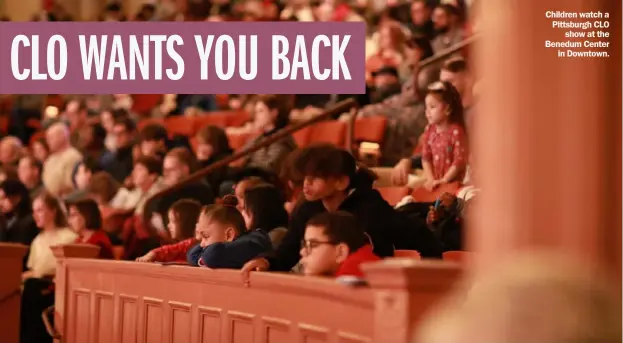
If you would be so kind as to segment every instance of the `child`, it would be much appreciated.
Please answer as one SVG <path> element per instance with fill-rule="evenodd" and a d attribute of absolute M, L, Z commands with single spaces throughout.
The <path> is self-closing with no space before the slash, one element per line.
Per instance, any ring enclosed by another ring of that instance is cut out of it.
<path fill-rule="evenodd" d="M 260 229 L 246 232 L 244 218 L 235 207 L 234 197 L 224 199 L 225 205 L 211 205 L 203 208 L 198 221 L 196 230 L 201 239 L 200 243 L 191 249 L 187 255 L 189 264 L 208 267 L 213 269 L 218 268 L 224 268 L 239 269 L 247 262 L 255 257 L 272 249 L 271 241 L 267 233 Z"/>
<path fill-rule="evenodd" d="M 195 232 L 195 227 L 201 211 L 201 204 L 197 201 L 186 199 L 182 199 L 174 203 L 170 208 L 168 212 L 168 223 L 167 227 L 172 238 L 179 243 L 169 244 L 153 250 L 135 260 L 139 262 L 186 262 L 186 255 L 192 246 L 198 242 Z"/>
<path fill-rule="evenodd" d="M 246 186 L 241 198 L 244 200 L 243 205 L 238 207 L 245 221 L 246 226 L 249 231 L 258 230 L 262 230 L 268 234 L 272 243 L 273 248 L 277 248 L 280 244 L 287 231 L 289 216 L 284 206 L 285 202 L 282 192 L 276 187 L 270 184 L 263 183 Z M 240 186 L 240 182 L 236 188 L 236 194 Z"/>
<path fill-rule="evenodd" d="M 426 223 L 428 227 L 438 239 L 445 251 L 462 250 L 463 210 L 465 202 L 454 195 L 449 193 L 443 193 L 429 210 L 426 219 Z"/>
<path fill-rule="evenodd" d="M 333 276 L 338 277 L 347 276 L 364 277 L 360 267 L 362 263 L 381 260 L 379 256 L 375 255 L 363 228 L 358 222 L 356 217 L 349 213 L 341 211 L 320 214 L 310 219 L 306 226 L 305 233 L 300 252 L 304 275 L 323 276 Z"/>
<path fill-rule="evenodd" d="M 288 271 L 299 262 L 299 242 L 304 238 L 305 228 L 309 220 L 316 215 L 324 212 L 345 211 L 354 215 L 363 223 L 365 232 L 370 236 L 376 254 L 381 257 L 393 256 L 394 248 L 418 250 L 425 257 L 441 257 L 441 250 L 432 233 L 427 229 L 419 230 L 404 216 L 398 213 L 383 199 L 378 191 L 372 188 L 374 178 L 369 171 L 357 167 L 354 157 L 346 151 L 329 144 L 319 144 L 310 146 L 300 150 L 293 162 L 293 167 L 303 180 L 303 194 L 306 200 L 293 211 L 288 231 L 281 244 L 274 254 L 263 256 L 250 262 L 242 271 L 245 275 L 252 270 L 261 270 Z"/>
<path fill-rule="evenodd" d="M 464 180 L 468 154 L 467 138 L 465 128 L 461 98 L 457 90 L 448 82 L 437 82 L 429 86 L 428 93 L 425 99 L 426 107 L 426 116 L 429 123 L 424 133 L 422 152 L 422 163 L 426 179 L 425 188 L 431 190 L 442 184 Z"/>
<path fill-rule="evenodd" d="M 79 236 L 75 243 L 83 243 L 95 245 L 100 247 L 99 258 L 106 259 L 113 259 L 113 248 L 111 240 L 102 228 L 102 217 L 97 202 L 91 199 L 83 199 L 70 203 L 68 212 L 69 216 L 68 220 L 70 228 Z"/>

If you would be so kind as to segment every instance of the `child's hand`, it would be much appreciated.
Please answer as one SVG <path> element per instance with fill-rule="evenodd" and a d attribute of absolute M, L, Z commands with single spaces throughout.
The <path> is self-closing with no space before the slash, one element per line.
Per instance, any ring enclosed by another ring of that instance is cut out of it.
<path fill-rule="evenodd" d="M 391 175 L 391 179 L 392 183 L 396 186 L 403 186 L 407 185 L 409 173 L 411 172 L 412 164 L 410 159 L 403 159 L 398 163 L 397 163 L 392 170 Z"/>
<path fill-rule="evenodd" d="M 429 209 L 426 219 L 426 223 L 429 225 L 431 225 L 439 219 L 439 216 L 436 210 L 433 206 L 430 206 Z"/>
<path fill-rule="evenodd" d="M 155 258 L 155 253 L 154 255 L 153 251 L 151 251 L 149 252 L 143 256 L 137 258 L 136 261 L 139 262 L 153 262 Z"/>
<path fill-rule="evenodd" d="M 447 193 L 442 194 L 439 199 L 442 206 L 446 208 L 450 208 L 452 206 L 456 199 L 456 196 L 450 193 L 446 192 Z"/>
<path fill-rule="evenodd" d="M 435 189 L 437 185 L 435 180 L 427 180 L 423 187 L 427 190 L 430 191 L 434 190 Z"/>

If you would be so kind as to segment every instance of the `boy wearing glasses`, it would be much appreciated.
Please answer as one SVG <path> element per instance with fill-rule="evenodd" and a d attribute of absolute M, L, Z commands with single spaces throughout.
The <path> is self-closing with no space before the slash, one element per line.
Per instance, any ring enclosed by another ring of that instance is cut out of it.
<path fill-rule="evenodd" d="M 342 211 L 320 213 L 307 222 L 304 238 L 301 243 L 301 248 L 300 252 L 301 258 L 300 262 L 305 275 L 320 276 L 332 276 L 336 277 L 347 276 L 364 277 L 360 267 L 362 263 L 381 260 L 378 256 L 374 254 L 372 246 L 363 228 L 352 214 Z"/>

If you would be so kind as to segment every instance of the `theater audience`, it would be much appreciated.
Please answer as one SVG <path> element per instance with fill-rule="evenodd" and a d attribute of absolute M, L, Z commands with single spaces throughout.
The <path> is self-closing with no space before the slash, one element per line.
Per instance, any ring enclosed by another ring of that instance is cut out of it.
<path fill-rule="evenodd" d="M 70 227 L 78 236 L 75 243 L 80 243 L 96 245 L 100 248 L 99 254 L 99 258 L 108 259 L 112 259 L 113 255 L 112 244 L 108 236 L 102 227 L 102 217 L 97 203 L 91 199 L 82 199 L 74 202 L 70 203 L 68 211 L 68 221 Z"/>
<path fill-rule="evenodd" d="M 399 81 L 397 69 L 395 67 L 385 66 L 380 68 L 372 73 L 374 87 L 370 96 L 370 103 L 379 103 L 391 96 L 400 93 L 401 89 L 401 85 Z"/>
<path fill-rule="evenodd" d="M 36 198 L 44 189 L 41 172 L 42 170 L 42 165 L 34 156 L 30 155 L 26 155 L 20 159 L 18 165 L 17 172 L 19 180 L 26 186 L 29 191 L 31 200 L 32 199 Z"/>
<path fill-rule="evenodd" d="M 283 192 L 274 186 L 266 183 L 261 183 L 253 185 L 250 179 L 248 186 L 238 184 L 236 188 L 236 193 L 238 193 L 238 188 L 244 188 L 244 192 L 242 197 L 243 201 L 242 206 L 237 206 L 244 218 L 246 226 L 248 231 L 261 230 L 268 234 L 274 248 L 277 248 L 281 243 L 287 231 L 289 216 L 285 208 L 285 200 L 283 196 Z"/>
<path fill-rule="evenodd" d="M 162 171 L 162 163 L 157 157 L 149 156 L 142 156 L 135 163 L 132 174 L 132 182 L 135 188 L 131 190 L 120 190 L 110 202 L 110 206 L 114 208 L 127 210 L 134 209 L 135 215 L 142 215 L 146 200 L 161 190 L 164 186 L 163 181 L 160 176 Z"/>
<path fill-rule="evenodd" d="M 0 166 L 0 182 L 11 179 L 15 180 L 19 178 L 18 177 L 17 171 L 15 167 L 11 165 L 8 165 L 4 166 Z"/>
<path fill-rule="evenodd" d="M 75 190 L 69 194 L 64 197 L 64 200 L 70 202 L 78 200 L 83 198 L 87 196 L 89 186 L 92 180 L 92 176 L 96 173 L 100 171 L 100 167 L 97 160 L 87 156 L 83 161 L 78 162 L 74 169 L 73 175 L 73 179 Z"/>
<path fill-rule="evenodd" d="M 153 250 L 135 260 L 139 262 L 186 262 L 186 257 L 189 250 L 199 242 L 196 232 L 196 228 L 202 206 L 198 201 L 183 199 L 174 203 L 170 208 L 168 212 L 168 228 L 171 238 L 178 243 L 168 244 Z"/>
<path fill-rule="evenodd" d="M 33 216 L 37 227 L 42 231 L 35 237 L 30 246 L 30 254 L 27 263 L 28 270 L 23 273 L 23 279 L 54 276 L 56 272 L 56 260 L 50 247 L 75 242 L 78 235 L 68 228 L 67 218 L 62 208 L 60 201 L 49 193 L 43 193 L 33 201 Z"/>
<path fill-rule="evenodd" d="M 362 225 L 358 221 L 356 217 L 349 213 L 341 211 L 322 213 L 314 216 L 307 222 L 300 252 L 303 274 L 310 276 L 332 276 L 336 277 L 351 276 L 363 278 L 363 273 L 359 266 L 363 263 L 377 261 L 381 258 L 374 254 L 372 247 Z"/>
<path fill-rule="evenodd" d="M 458 8 L 450 4 L 444 4 L 437 5 L 432 14 L 432 19 L 436 33 L 435 37 L 431 42 L 434 51 L 437 53 L 454 45 L 461 42 L 466 36 L 460 21 L 460 13 Z"/>
<path fill-rule="evenodd" d="M 69 131 L 66 125 L 60 122 L 51 125 L 46 132 L 46 138 L 51 154 L 45 161 L 43 171 L 42 179 L 46 189 L 52 196 L 61 196 L 69 193 L 74 190 L 72 175 L 73 170 L 75 166 L 82 158 L 82 154 L 75 148 L 71 144 L 69 138 Z"/>
<path fill-rule="evenodd" d="M 155 123 L 147 125 L 141 129 L 139 133 L 140 143 L 140 151 L 143 156 L 149 156 L 163 158 L 167 150 L 168 134 L 166 129 L 162 125 Z"/>
<path fill-rule="evenodd" d="M 15 243 L 30 245 L 39 232 L 33 218 L 29 192 L 25 185 L 17 180 L 6 180 L 0 183 L 0 211 L 6 223 L 0 232 L 0 242 Z"/>
<path fill-rule="evenodd" d="M 86 189 L 86 197 L 90 198 L 96 201 L 100 207 L 100 211 L 106 216 L 107 209 L 112 209 L 115 205 L 120 206 L 116 208 L 125 209 L 122 206 L 117 204 L 116 201 L 122 202 L 116 199 L 114 204 L 113 201 L 117 196 L 120 199 L 124 199 L 128 196 L 127 192 L 130 192 L 126 189 L 122 189 L 117 181 L 108 173 L 104 171 L 101 171 L 94 174 L 90 177 L 90 181 Z M 119 192 L 124 193 L 126 194 L 118 194 Z"/>
<path fill-rule="evenodd" d="M 39 163 L 43 164 L 49 155 L 50 152 L 47 143 L 46 139 L 42 137 L 33 141 L 31 144 L 32 155 L 36 158 Z"/>
<path fill-rule="evenodd" d="M 196 152 L 197 160 L 200 168 L 205 168 L 221 160 L 231 156 L 233 149 L 229 146 L 229 141 L 225 132 L 222 128 L 210 125 L 202 128 L 198 131 L 195 137 L 197 141 Z M 219 190 L 221 183 L 226 180 L 229 169 L 227 165 L 207 175 L 206 180 L 213 190 Z"/>
<path fill-rule="evenodd" d="M 424 0 L 415 0 L 411 3 L 410 10 L 411 22 L 409 26 L 413 36 L 419 37 L 418 36 L 426 38 L 428 40 L 432 40 L 436 34 L 434 25 L 431 19 L 431 14 L 433 9 L 430 1 Z"/>
<path fill-rule="evenodd" d="M 12 136 L 8 136 L 3 138 L 0 142 L 0 166 L 7 167 L 5 166 L 13 167 L 17 166 L 18 161 L 23 153 L 23 146 L 21 142 L 17 137 Z"/>
<path fill-rule="evenodd" d="M 118 182 L 123 183 L 131 175 L 133 168 L 133 137 L 135 134 L 136 127 L 134 122 L 127 116 L 121 116 L 115 119 L 112 133 L 114 137 L 115 149 L 108 152 L 103 155 L 100 162 L 102 168 L 115 178 Z"/>
<path fill-rule="evenodd" d="M 246 231 L 245 220 L 241 214 L 235 207 L 235 197 L 227 197 L 233 203 L 226 202 L 222 205 L 216 205 L 205 207 L 202 211 L 197 224 L 197 231 L 202 241 L 188 252 L 188 261 L 190 265 L 207 267 L 212 269 L 221 268 L 240 269 L 247 262 L 262 253 L 272 250 L 272 244 L 267 232 L 261 229 Z"/>

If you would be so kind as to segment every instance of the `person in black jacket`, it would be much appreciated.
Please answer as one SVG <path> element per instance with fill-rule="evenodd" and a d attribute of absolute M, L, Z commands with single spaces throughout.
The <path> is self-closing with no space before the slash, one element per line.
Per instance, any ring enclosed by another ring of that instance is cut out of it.
<path fill-rule="evenodd" d="M 288 232 L 278 249 L 274 253 L 252 260 L 243 267 L 243 279 L 252 270 L 288 271 L 299 262 L 300 243 L 303 238 L 307 221 L 317 214 L 329 211 L 344 211 L 355 215 L 365 226 L 365 231 L 371 239 L 375 254 L 381 257 L 392 257 L 395 249 L 417 249 L 423 257 L 441 257 L 441 249 L 432 233 L 425 228 L 413 227 L 407 217 L 397 212 L 383 199 L 378 191 L 372 188 L 374 177 L 372 173 L 363 168 L 358 168 L 354 157 L 346 151 L 329 144 L 311 145 L 298 151 L 292 167 L 298 179 L 303 179 L 303 193 L 306 201 L 300 204 L 292 214 Z"/>
<path fill-rule="evenodd" d="M 29 192 L 25 185 L 17 180 L 9 179 L 0 183 L 0 211 L 4 217 L 5 221 L 4 227 L 0 229 L 0 242 L 14 243 L 18 243 L 29 246 L 39 232 L 32 215 Z M 27 261 L 28 253 L 24 258 L 24 262 Z"/>

